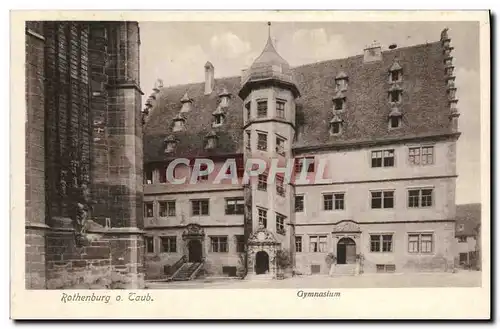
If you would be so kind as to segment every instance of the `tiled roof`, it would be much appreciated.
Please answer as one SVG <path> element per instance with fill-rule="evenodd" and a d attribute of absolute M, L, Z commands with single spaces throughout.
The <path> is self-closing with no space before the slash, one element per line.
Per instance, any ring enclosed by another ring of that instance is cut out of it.
<path fill-rule="evenodd" d="M 456 236 L 468 236 L 477 235 L 474 231 L 478 226 L 481 222 L 481 204 L 477 203 L 473 204 L 461 204 L 456 206 Z"/>
<path fill-rule="evenodd" d="M 301 95 L 297 102 L 297 114 L 296 123 L 299 134 L 293 147 L 316 146 L 339 143 L 399 138 L 405 136 L 424 136 L 451 133 L 452 129 L 449 118 L 450 110 L 447 95 L 444 68 L 444 57 L 441 41 L 427 44 L 395 49 L 382 52 L 382 60 L 368 63 L 363 63 L 363 55 L 309 64 L 293 68 L 293 76 L 299 88 Z M 173 134 L 180 140 L 175 152 L 167 157 L 191 157 L 241 153 L 243 149 L 243 102 L 238 96 L 241 77 L 216 78 L 214 91 L 209 95 L 204 95 L 204 82 L 162 88 L 156 97 L 156 101 L 144 128 L 144 160 L 147 162 L 168 160 L 163 151 L 163 142 L 166 136 Z M 389 102 L 388 92 L 391 87 L 389 80 L 389 70 L 396 61 L 401 66 L 403 74 L 402 82 L 398 83 L 402 90 L 402 103 L 396 107 L 402 115 L 402 128 L 389 130 L 387 119 L 393 108 Z M 342 73 L 348 76 L 348 88 L 343 93 L 346 97 L 346 109 L 342 115 L 343 122 L 343 134 L 331 136 L 329 124 L 333 117 L 333 99 L 337 93 L 335 89 L 335 78 Z M 220 127 L 212 128 L 213 113 L 217 108 L 220 94 L 225 87 L 232 96 L 225 112 L 225 123 Z M 186 94 L 193 101 L 190 111 L 182 114 L 186 119 L 184 132 L 172 132 L 173 119 L 177 116 L 181 108 L 181 100 Z M 204 137 L 213 129 L 217 134 L 218 140 L 216 149 L 207 150 L 204 147 Z"/>

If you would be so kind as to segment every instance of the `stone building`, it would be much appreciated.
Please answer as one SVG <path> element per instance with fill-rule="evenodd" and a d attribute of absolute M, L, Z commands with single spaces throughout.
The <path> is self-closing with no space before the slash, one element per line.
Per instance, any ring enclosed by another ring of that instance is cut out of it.
<path fill-rule="evenodd" d="M 26 175 L 26 287 L 31 289 L 85 287 L 111 287 L 111 276 L 120 277 L 131 287 L 140 287 L 143 260 L 142 215 L 143 186 L 142 177 L 143 158 L 142 145 L 141 90 L 139 86 L 139 27 L 137 22 L 100 22 L 40 21 L 26 23 Z"/>
<path fill-rule="evenodd" d="M 481 209 L 481 204 L 462 204 L 457 205 L 456 216 L 456 226 L 455 235 L 457 242 L 456 264 L 462 268 L 475 269 L 480 269 L 481 262 L 480 255 L 481 244 L 480 239 Z"/>
<path fill-rule="evenodd" d="M 392 45 L 386 50 L 376 43 L 366 47 L 361 55 L 293 67 L 278 53 L 269 37 L 261 54 L 241 76 L 216 78 L 216 67 L 207 61 L 204 82 L 167 87 L 160 83 L 146 103 L 147 122 L 144 127 L 144 221 L 147 275 L 152 278 L 164 277 L 180 270 L 184 280 L 193 277 L 195 271 L 203 271 L 209 275 L 275 275 L 278 249 L 289 254 L 294 272 L 300 274 L 429 271 L 444 271 L 453 269 L 455 250 L 455 212 L 456 142 L 459 137 L 457 103 L 451 41 L 446 28 L 434 42 L 402 48 Z M 294 180 L 288 184 L 278 174 L 272 182 L 268 181 L 269 170 L 247 183 L 243 181 L 246 159 L 279 160 L 282 165 L 291 159 L 295 165 L 295 173 L 306 173 L 307 180 Z M 165 169 L 178 158 L 188 158 L 189 162 L 175 166 L 174 177 L 181 178 L 200 168 L 195 159 L 210 158 L 215 164 L 214 173 L 198 178 L 197 184 L 172 184 Z M 214 180 L 220 170 L 227 171 L 227 159 L 235 159 L 239 180 L 225 179 L 218 185 Z"/>

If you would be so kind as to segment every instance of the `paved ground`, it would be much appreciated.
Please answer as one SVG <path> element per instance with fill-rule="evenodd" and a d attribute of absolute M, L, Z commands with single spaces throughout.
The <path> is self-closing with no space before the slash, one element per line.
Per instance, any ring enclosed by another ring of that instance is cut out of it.
<path fill-rule="evenodd" d="M 284 288 L 387 288 L 410 287 L 477 287 L 481 286 L 481 272 L 475 271 L 462 271 L 455 273 L 426 273 L 404 274 L 365 274 L 355 277 L 303 276 L 305 277 L 294 277 L 283 280 L 257 280 L 253 281 L 232 279 L 217 279 L 197 280 L 185 282 L 153 283 L 146 284 L 149 289 L 198 289 L 202 288 L 215 289 L 273 288 L 271 289 Z"/>

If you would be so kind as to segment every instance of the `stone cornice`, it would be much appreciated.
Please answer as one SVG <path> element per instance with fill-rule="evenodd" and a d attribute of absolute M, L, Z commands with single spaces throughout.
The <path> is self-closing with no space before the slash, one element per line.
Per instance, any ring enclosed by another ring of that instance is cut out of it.
<path fill-rule="evenodd" d="M 118 83 L 108 84 L 107 88 L 108 87 L 110 89 L 135 89 L 142 95 L 144 95 L 144 93 L 138 84 L 134 82 L 121 82 L 123 83 Z"/>

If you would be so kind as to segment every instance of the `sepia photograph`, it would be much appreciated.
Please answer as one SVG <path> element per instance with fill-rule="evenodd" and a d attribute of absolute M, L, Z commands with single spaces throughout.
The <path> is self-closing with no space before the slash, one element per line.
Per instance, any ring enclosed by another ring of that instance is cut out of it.
<path fill-rule="evenodd" d="M 177 293 L 208 289 L 260 291 L 292 289 L 295 299 L 342 299 L 345 290 L 372 288 L 483 288 L 489 271 L 489 222 L 489 195 L 481 140 L 490 136 L 480 120 L 488 115 L 489 98 L 483 98 L 484 74 L 481 26 L 489 23 L 487 12 L 478 19 L 339 20 L 327 19 L 303 20 L 271 15 L 262 19 L 153 20 L 103 19 L 24 19 L 24 71 L 24 167 L 16 168 L 24 184 L 24 250 L 17 249 L 15 258 L 24 257 L 23 290 L 59 292 L 53 303 L 90 302 L 108 303 L 110 296 L 101 292 L 127 290 L 135 292 L 124 297 L 132 301 L 149 301 L 152 292 Z"/>

